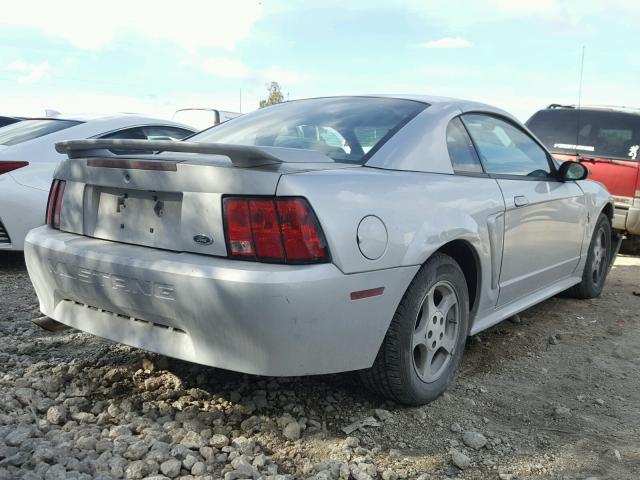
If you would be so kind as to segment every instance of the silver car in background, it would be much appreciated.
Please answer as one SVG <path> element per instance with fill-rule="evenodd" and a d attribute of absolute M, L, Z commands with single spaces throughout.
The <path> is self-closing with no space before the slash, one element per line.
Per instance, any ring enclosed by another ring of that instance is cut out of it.
<path fill-rule="evenodd" d="M 45 316 L 96 335 L 184 360 L 252 374 L 290 376 L 360 370 L 365 384 L 374 391 L 407 405 L 432 401 L 446 389 L 456 374 L 467 338 L 561 291 L 584 299 L 599 296 L 616 250 L 611 231 L 613 204 L 608 192 L 599 184 L 586 180 L 586 168 L 570 161 L 558 168 L 547 151 L 512 115 L 488 105 L 453 99 L 417 96 L 320 98 L 288 102 L 239 117 L 181 142 L 114 140 L 84 140 L 58 143 L 57 149 L 70 157 L 57 169 L 47 211 L 48 225 L 29 232 L 25 246 L 27 266 Z M 113 155 L 113 149 L 140 150 L 140 155 Z"/>

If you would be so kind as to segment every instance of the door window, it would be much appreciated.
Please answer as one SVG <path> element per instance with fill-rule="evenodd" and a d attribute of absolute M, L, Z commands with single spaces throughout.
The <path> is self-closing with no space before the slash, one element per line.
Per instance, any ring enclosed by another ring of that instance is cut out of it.
<path fill-rule="evenodd" d="M 548 178 L 552 175 L 548 154 L 527 134 L 512 124 L 497 117 L 481 114 L 468 114 L 462 116 L 464 123 L 476 147 L 487 173 L 507 175 Z"/>
<path fill-rule="evenodd" d="M 483 169 L 472 143 L 460 119 L 455 117 L 448 125 L 446 135 L 447 147 L 454 172 L 459 173 L 483 173 Z"/>

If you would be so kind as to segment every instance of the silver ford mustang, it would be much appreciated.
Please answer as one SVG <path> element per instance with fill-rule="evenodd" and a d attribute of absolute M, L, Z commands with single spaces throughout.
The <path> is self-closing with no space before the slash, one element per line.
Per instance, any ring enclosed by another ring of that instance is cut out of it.
<path fill-rule="evenodd" d="M 25 244 L 26 263 L 44 314 L 54 320 L 108 339 L 189 361 L 251 374 L 289 376 L 360 370 L 366 387 L 404 404 L 421 404 L 437 398 L 447 387 L 458 370 L 466 338 L 562 291 L 584 299 L 600 295 L 618 243 L 611 229 L 613 202 L 602 185 L 586 180 L 587 168 L 571 161 L 558 166 L 541 143 L 510 114 L 487 105 L 461 100 L 418 96 L 318 98 L 288 102 L 239 117 L 180 142 L 137 140 L 83 140 L 58 143 L 57 149 L 70 157 L 56 170 L 46 214 L 47 225 L 30 231 Z"/>

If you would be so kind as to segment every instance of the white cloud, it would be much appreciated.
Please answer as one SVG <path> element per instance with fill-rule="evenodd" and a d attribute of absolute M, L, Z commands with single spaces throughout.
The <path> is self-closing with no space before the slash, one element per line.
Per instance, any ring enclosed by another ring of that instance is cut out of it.
<path fill-rule="evenodd" d="M 25 83 L 35 83 L 49 76 L 49 63 L 46 61 L 36 64 L 31 64 L 20 61 L 15 61 L 7 65 L 8 70 L 20 73 L 21 75 L 17 77 L 18 82 Z"/>
<path fill-rule="evenodd" d="M 237 0 L 233 2 L 215 2 L 204 0 L 193 0 L 174 5 L 150 0 L 111 0 L 106 8 L 98 8 L 83 0 L 36 1 L 24 0 L 13 4 L 11 8 L 3 9 L 0 24 L 32 28 L 52 36 L 64 39 L 78 48 L 93 50 L 105 47 L 123 33 L 133 33 L 158 40 L 166 40 L 188 50 L 213 47 L 231 49 L 250 34 L 254 24 L 262 15 L 261 1 L 255 0 Z"/>
<path fill-rule="evenodd" d="M 194 66 L 200 68 L 208 74 L 215 77 L 227 79 L 241 80 L 255 84 L 276 81 L 285 86 L 290 86 L 298 83 L 303 79 L 303 75 L 295 71 L 278 66 L 273 66 L 264 69 L 252 68 L 237 58 L 215 56 L 202 58 L 195 57 L 185 60 L 182 64 Z"/>
<path fill-rule="evenodd" d="M 465 39 L 460 37 L 443 37 L 443 38 L 436 40 L 418 44 L 417 47 L 419 48 L 432 49 L 441 49 L 464 48 L 468 48 L 473 47 L 471 43 Z"/>
<path fill-rule="evenodd" d="M 236 90 L 231 92 L 215 92 L 203 94 L 185 94 L 167 95 L 162 97 L 107 94 L 98 94 L 71 92 L 56 94 L 44 92 L 35 92 L 31 94 L 17 94 L 13 92 L 0 93 L 0 103 L 5 114 L 20 116 L 42 116 L 46 109 L 53 109 L 66 114 L 74 113 L 101 114 L 111 114 L 119 112 L 132 112 L 159 118 L 171 119 L 174 112 L 179 108 L 197 107 L 216 108 L 224 110 L 239 111 L 239 92 Z M 243 112 L 248 112 L 257 108 L 264 88 L 253 90 L 243 88 L 242 95 Z"/>
<path fill-rule="evenodd" d="M 277 66 L 273 66 L 268 69 L 260 72 L 259 77 L 260 80 L 265 82 L 276 81 L 284 88 L 300 83 L 305 77 L 302 73 Z"/>
<path fill-rule="evenodd" d="M 200 65 L 203 70 L 209 74 L 220 78 L 239 79 L 245 79 L 249 77 L 251 73 L 251 69 L 239 59 L 222 57 L 208 57 L 203 59 Z"/>
<path fill-rule="evenodd" d="M 562 13 L 563 9 L 559 1 L 555 0 L 516 1 L 510 0 L 491 0 L 491 3 L 495 9 L 504 13 L 516 16 L 528 16 L 532 15 L 545 16 L 555 16 Z"/>

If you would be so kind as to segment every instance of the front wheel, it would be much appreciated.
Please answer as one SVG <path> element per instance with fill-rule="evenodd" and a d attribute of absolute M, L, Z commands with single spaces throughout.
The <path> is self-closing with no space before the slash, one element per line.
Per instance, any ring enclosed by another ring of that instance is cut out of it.
<path fill-rule="evenodd" d="M 578 298 L 585 299 L 598 297 L 602 292 L 609 269 L 611 258 L 612 239 L 611 234 L 611 225 L 607 215 L 600 214 L 596 223 L 589 247 L 589 249 L 581 282 L 567 291 L 568 295 Z"/>
<path fill-rule="evenodd" d="M 467 285 L 461 268 L 451 257 L 437 252 L 423 265 L 410 285 L 398 307 L 373 366 L 360 374 L 365 386 L 374 392 L 403 404 L 420 405 L 432 401 L 444 392 L 453 379 L 459 366 L 469 328 L 469 303 Z"/>

